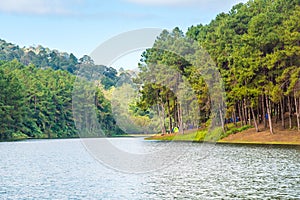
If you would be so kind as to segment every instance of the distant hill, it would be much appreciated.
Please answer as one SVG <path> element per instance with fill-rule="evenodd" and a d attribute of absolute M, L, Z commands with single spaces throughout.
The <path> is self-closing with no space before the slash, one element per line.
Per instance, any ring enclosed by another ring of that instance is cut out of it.
<path fill-rule="evenodd" d="M 78 60 L 72 53 L 70 54 L 64 52 L 60 52 L 57 50 L 51 50 L 40 45 L 36 47 L 21 48 L 17 45 L 10 43 L 0 39 L 0 60 L 11 61 L 15 59 L 25 65 L 33 64 L 40 68 L 51 68 L 55 70 L 62 69 L 70 72 L 71 73 L 75 73 L 78 68 L 78 64 L 80 64 L 80 59 Z"/>
<path fill-rule="evenodd" d="M 39 45 L 35 47 L 25 47 L 21 48 L 17 45 L 7 42 L 4 40 L 0 39 L 0 60 L 9 61 L 16 60 L 25 65 L 33 64 L 38 68 L 46 69 L 50 68 L 54 70 L 60 70 L 67 71 L 73 74 L 77 75 L 80 68 L 93 69 L 92 71 L 97 73 L 97 79 L 100 79 L 102 84 L 106 90 L 110 88 L 110 87 L 118 85 L 119 86 L 125 83 L 131 83 L 131 78 L 135 76 L 133 72 L 122 70 L 119 73 L 116 69 L 102 65 L 95 65 L 94 61 L 89 56 L 85 55 L 79 59 L 71 53 L 61 52 L 57 50 L 52 50 L 43 46 Z"/>

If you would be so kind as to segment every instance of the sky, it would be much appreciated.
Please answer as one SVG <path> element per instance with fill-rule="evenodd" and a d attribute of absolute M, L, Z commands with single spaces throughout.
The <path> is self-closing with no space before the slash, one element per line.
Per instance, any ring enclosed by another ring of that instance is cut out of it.
<path fill-rule="evenodd" d="M 85 55 L 89 55 L 101 44 L 117 35 L 133 30 L 147 28 L 156 28 L 172 30 L 175 26 L 185 31 L 192 25 L 209 23 L 218 14 L 222 12 L 228 12 L 232 6 L 240 2 L 244 3 L 248 0 L 0 0 L 0 23 L 1 25 L 0 38 L 23 47 L 34 46 L 40 45 L 65 52 L 72 53 L 79 58 Z M 111 65 L 117 68 L 120 67 L 127 68 L 138 63 L 142 49 L 122 57 Z"/>

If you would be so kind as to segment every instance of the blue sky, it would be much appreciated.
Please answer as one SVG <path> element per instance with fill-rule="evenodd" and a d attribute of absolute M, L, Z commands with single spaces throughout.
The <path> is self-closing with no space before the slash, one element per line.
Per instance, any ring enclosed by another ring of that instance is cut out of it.
<path fill-rule="evenodd" d="M 88 55 L 100 44 L 114 36 L 127 31 L 144 28 L 153 28 L 172 29 L 177 26 L 185 31 L 188 27 L 202 23 L 205 24 L 209 22 L 220 12 L 228 12 L 232 6 L 240 2 L 246 2 L 246 0 L 105 0 L 20 0 L 0 0 L 0 21 L 1 25 L 0 38 L 19 45 L 20 46 L 31 46 L 40 44 L 51 49 L 56 49 L 70 53 L 73 52 L 78 58 L 85 54 Z M 138 55 L 133 55 L 123 60 L 124 65 L 131 65 L 130 60 L 132 60 Z M 119 63 L 122 64 L 121 58 Z"/>

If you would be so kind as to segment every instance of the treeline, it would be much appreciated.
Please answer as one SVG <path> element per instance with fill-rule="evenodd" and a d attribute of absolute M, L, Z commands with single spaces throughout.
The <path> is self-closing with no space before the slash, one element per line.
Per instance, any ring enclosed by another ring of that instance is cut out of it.
<path fill-rule="evenodd" d="M 78 130 L 76 129 L 72 106 L 72 98 L 75 76 L 66 71 L 60 70 L 54 70 L 50 68 L 44 69 L 39 68 L 32 65 L 25 66 L 17 61 L 0 61 L 0 140 L 5 140 L 32 137 L 30 138 L 55 138 L 78 137 Z M 104 96 L 100 89 L 92 84 L 85 84 L 90 86 L 89 90 L 96 92 L 95 105 L 98 122 L 102 129 L 102 133 L 81 133 L 81 136 L 99 136 L 119 134 L 123 133 L 118 127 L 112 116 L 111 105 L 109 101 Z"/>
<path fill-rule="evenodd" d="M 252 123 L 259 132 L 258 124 L 263 123 L 265 128 L 270 127 L 270 133 L 274 133 L 273 124 L 281 122 L 282 129 L 291 129 L 296 126 L 300 131 L 300 84 L 299 80 L 300 74 L 300 0 L 252 0 L 244 4 L 241 3 L 233 7 L 229 13 L 221 13 L 207 25 L 191 26 L 185 34 L 176 27 L 172 32 L 164 31 L 157 39 L 152 49 L 148 49 L 144 52 L 140 66 L 141 71 L 136 82 L 140 84 L 142 88 L 140 92 L 141 96 L 138 105 L 145 110 L 150 108 L 155 109 L 162 118 L 161 125 L 162 132 L 166 132 L 166 129 L 172 130 L 176 125 L 182 130 L 190 126 L 194 127 L 207 122 L 213 110 L 215 116 L 219 118 L 218 124 L 225 130 L 225 122 L 239 122 L 243 125 Z M 220 85 L 208 83 L 218 76 L 211 66 L 215 65 L 223 81 L 225 93 L 224 97 L 218 99 L 211 96 L 211 90 L 222 92 Z M 181 84 L 185 79 L 193 90 L 196 101 L 191 92 L 186 92 L 184 100 L 179 99 L 178 94 L 182 91 L 186 91 Z M 211 70 L 211 77 L 207 79 L 209 70 Z M 171 73 L 173 78 L 166 76 Z"/>
<path fill-rule="evenodd" d="M 77 58 L 71 53 L 61 52 L 57 50 L 52 50 L 39 45 L 36 47 L 21 48 L 17 45 L 12 44 L 0 39 L 0 60 L 9 61 L 17 60 L 21 63 L 26 66 L 30 64 L 42 69 L 47 69 L 60 70 L 67 71 L 74 75 L 78 74 L 79 70 L 85 67 L 91 67 L 96 68 L 101 74 L 101 84 L 107 89 L 116 85 L 121 80 L 125 80 L 128 76 L 128 72 L 124 71 L 118 75 L 117 70 L 111 67 L 100 65 L 95 64 L 91 57 L 85 55 L 81 58 Z"/>
<path fill-rule="evenodd" d="M 11 61 L 15 59 L 25 65 L 33 64 L 40 68 L 51 68 L 55 70 L 59 70 L 59 69 L 67 71 L 74 73 L 78 70 L 78 63 L 80 60 L 84 61 L 84 57 L 78 60 L 73 54 L 63 53 L 56 50 L 51 50 L 40 45 L 36 47 L 21 48 L 17 45 L 12 44 L 0 39 L 0 60 Z"/>

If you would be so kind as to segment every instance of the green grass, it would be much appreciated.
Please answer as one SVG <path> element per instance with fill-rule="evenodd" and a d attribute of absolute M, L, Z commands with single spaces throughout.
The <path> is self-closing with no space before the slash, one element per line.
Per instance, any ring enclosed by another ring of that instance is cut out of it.
<path fill-rule="evenodd" d="M 192 133 L 186 134 L 179 134 L 174 137 L 174 140 L 183 141 L 202 141 L 205 136 L 207 132 L 206 130 L 200 130 Z"/>
<path fill-rule="evenodd" d="M 221 127 L 214 128 L 213 130 L 203 129 L 205 130 L 199 130 L 192 133 L 185 134 L 169 135 L 168 134 L 161 136 L 162 135 L 157 135 L 146 138 L 144 139 L 149 140 L 170 141 L 182 141 L 203 142 L 215 142 L 220 140 L 230 135 L 230 134 L 234 134 L 248 129 L 252 127 L 252 126 L 235 127 L 235 125 L 233 124 L 228 124 L 227 128 L 228 130 L 224 133 Z"/>
<path fill-rule="evenodd" d="M 149 137 L 145 138 L 145 140 L 152 140 L 169 141 L 202 141 L 205 136 L 207 132 L 206 130 L 199 130 L 194 132 L 186 134 L 169 135 L 167 134 L 162 136 L 159 134 Z"/>

